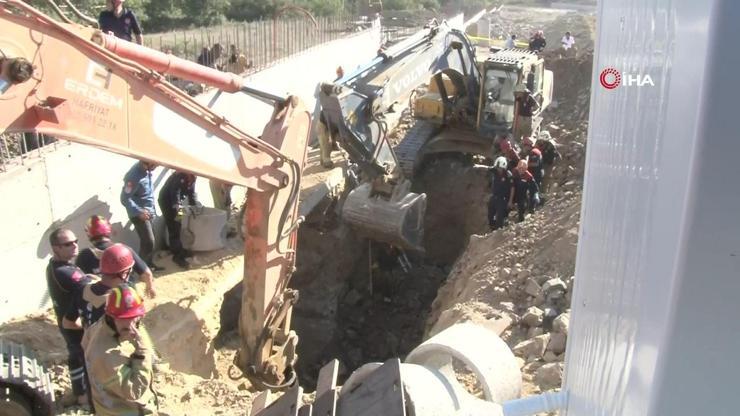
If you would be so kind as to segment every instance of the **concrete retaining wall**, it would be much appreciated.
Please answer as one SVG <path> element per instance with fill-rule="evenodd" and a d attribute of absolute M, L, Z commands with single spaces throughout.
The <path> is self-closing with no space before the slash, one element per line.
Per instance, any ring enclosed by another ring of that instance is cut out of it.
<path fill-rule="evenodd" d="M 0 242 L 0 260 L 5 269 L 0 278 L 0 322 L 49 306 L 44 273 L 50 254 L 48 235 L 53 228 L 61 226 L 72 229 L 80 239 L 81 249 L 87 246 L 84 230 L 85 220 L 91 215 L 98 214 L 110 219 L 113 225 L 116 239 L 138 248 L 138 240 L 119 200 L 123 176 L 135 160 L 93 148 L 75 144 L 60 144 L 57 150 L 48 152 L 41 158 L 28 160 L 26 164 L 0 175 L 0 194 L 6 199 L 0 208 L 4 238 Z M 331 42 L 311 49 L 273 67 L 248 77 L 248 85 L 280 95 L 297 94 L 312 110 L 316 104 L 315 90 L 318 82 L 333 79 L 338 64 L 349 70 L 374 57 L 380 42 L 380 28 L 375 28 L 351 37 Z M 272 111 L 270 106 L 252 98 L 209 92 L 197 98 L 210 106 L 250 134 L 258 136 Z M 196 187 L 201 200 L 206 205 L 212 203 L 207 180 L 200 179 Z M 158 168 L 154 173 L 157 192 L 170 173 L 170 169 Z"/>

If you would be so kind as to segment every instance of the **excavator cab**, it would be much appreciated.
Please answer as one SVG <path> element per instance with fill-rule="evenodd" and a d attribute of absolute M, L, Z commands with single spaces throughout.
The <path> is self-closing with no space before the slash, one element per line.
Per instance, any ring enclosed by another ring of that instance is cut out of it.
<path fill-rule="evenodd" d="M 480 133 L 488 136 L 503 133 L 512 129 L 516 119 L 516 109 L 514 93 L 520 86 L 525 86 L 540 105 L 537 113 L 533 114 L 534 127 L 536 131 L 541 121 L 540 113 L 550 104 L 552 97 L 553 73 L 544 69 L 544 60 L 534 53 L 523 49 L 506 49 L 495 53 L 480 64 L 481 82 L 478 113 L 477 128 Z"/>

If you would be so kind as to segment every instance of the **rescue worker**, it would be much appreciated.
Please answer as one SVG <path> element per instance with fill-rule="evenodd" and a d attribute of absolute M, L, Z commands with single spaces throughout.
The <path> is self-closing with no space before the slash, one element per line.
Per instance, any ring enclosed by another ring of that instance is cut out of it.
<path fill-rule="evenodd" d="M 513 178 L 515 186 L 515 201 L 517 206 L 518 216 L 518 222 L 524 221 L 525 217 L 525 212 L 534 213 L 535 208 L 539 203 L 539 190 L 538 185 L 531 174 L 528 170 L 528 165 L 526 160 L 521 159 L 513 174 Z"/>
<path fill-rule="evenodd" d="M 538 30 L 533 36 L 530 40 L 529 45 L 529 50 L 536 52 L 541 52 L 546 46 L 546 40 L 544 36 L 544 32 L 542 30 Z"/>
<path fill-rule="evenodd" d="M 542 180 L 541 189 L 542 192 L 547 192 L 549 189 L 549 184 L 555 164 L 556 160 L 563 158 L 557 149 L 558 145 L 554 139 L 553 140 L 548 131 L 542 131 L 540 134 L 535 144 L 535 148 L 539 149 L 542 155 L 542 163 L 544 168 L 544 172 Z"/>
<path fill-rule="evenodd" d="M 507 159 L 507 169 L 511 170 L 515 169 L 517 165 L 520 160 L 519 156 L 513 148 L 511 142 L 509 138 L 505 136 L 501 136 L 498 141 L 500 153 L 503 156 Z"/>
<path fill-rule="evenodd" d="M 63 327 L 71 329 L 79 329 L 88 328 L 103 316 L 108 292 L 112 289 L 128 282 L 133 268 L 135 266 L 134 253 L 125 245 L 119 243 L 110 245 L 101 255 L 100 277 L 90 275 L 90 281 L 80 290 L 75 295 L 63 319 Z M 81 319 L 81 325 L 77 323 L 78 318 Z"/>
<path fill-rule="evenodd" d="M 87 274 L 99 275 L 101 271 L 100 267 L 102 255 L 106 249 L 114 245 L 114 243 L 111 239 L 112 228 L 109 222 L 104 217 L 97 215 L 93 215 L 88 220 L 85 229 L 91 246 L 80 251 L 75 263 L 81 270 Z M 147 296 L 153 298 L 157 295 L 154 288 L 152 272 L 143 260 L 135 253 L 131 250 L 134 263 L 133 270 L 141 281 L 145 283 Z M 131 281 L 134 283 L 133 274 Z"/>
<path fill-rule="evenodd" d="M 133 287 L 123 284 L 110 290 L 106 301 L 104 316 L 86 330 L 82 343 L 85 353 L 85 359 L 90 379 L 93 404 L 97 415 L 101 416 L 158 415 L 156 395 L 152 387 L 153 373 L 152 369 L 154 354 L 141 332 L 140 323 L 145 314 L 143 300 Z"/>
<path fill-rule="evenodd" d="M 527 153 L 528 169 L 539 187 L 541 187 L 544 174 L 544 169 L 542 155 L 541 151 L 537 148 L 533 147 L 534 143 L 531 137 L 527 137 L 522 140 L 523 147 L 523 151 Z"/>
<path fill-rule="evenodd" d="M 154 204 L 153 187 L 151 172 L 158 166 L 154 163 L 139 160 L 124 176 L 124 185 L 121 192 L 120 201 L 124 206 L 140 240 L 139 254 L 153 272 L 165 270 L 153 263 L 153 253 L 155 245 L 155 239 L 152 224 L 156 212 Z"/>
<path fill-rule="evenodd" d="M 510 35 L 507 39 L 504 47 L 507 49 L 512 49 L 516 47 L 516 35 L 514 34 L 510 34 Z"/>
<path fill-rule="evenodd" d="M 83 334 L 82 329 L 66 329 L 63 325 L 63 318 L 73 301 L 74 294 L 83 288 L 87 279 L 83 271 L 73 264 L 72 260 L 78 253 L 78 241 L 74 233 L 70 229 L 58 228 L 51 232 L 49 239 L 53 254 L 46 269 L 47 286 L 57 320 L 58 327 L 65 342 L 68 354 L 68 364 L 73 393 L 77 404 L 83 405 L 87 403 L 87 384 L 85 380 L 85 373 L 83 351 L 81 345 Z"/>
<path fill-rule="evenodd" d="M 506 157 L 500 156 L 495 160 L 492 168 L 493 172 L 492 183 L 492 194 L 489 200 L 488 209 L 488 220 L 491 230 L 495 230 L 503 227 L 508 216 L 509 210 L 513 208 L 514 195 L 515 189 L 512 174 L 507 168 L 508 163 Z"/>
<path fill-rule="evenodd" d="M 169 239 L 169 249 L 173 256 L 173 261 L 179 266 L 185 269 L 189 269 L 189 264 L 186 258 L 189 254 L 182 246 L 181 237 L 181 223 L 184 206 L 184 202 L 192 206 L 198 203 L 195 191 L 195 183 L 196 179 L 195 175 L 185 172 L 174 172 L 167 180 L 161 190 L 159 195 L 158 202 L 165 221 Z"/>
<path fill-rule="evenodd" d="M 521 142 L 523 137 L 531 136 L 533 131 L 532 122 L 532 116 L 539 108 L 539 104 L 531 94 L 524 84 L 519 84 L 515 90 L 516 114 L 516 123 L 514 129 L 514 138 L 516 142 Z"/>

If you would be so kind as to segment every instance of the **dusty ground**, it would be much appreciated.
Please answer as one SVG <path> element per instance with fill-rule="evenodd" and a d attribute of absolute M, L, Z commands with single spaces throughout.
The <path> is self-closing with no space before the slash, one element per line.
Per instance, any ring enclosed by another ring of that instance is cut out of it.
<path fill-rule="evenodd" d="M 577 58 L 549 59 L 547 66 L 555 71 L 555 104 L 549 111 L 545 124 L 559 143 L 563 159 L 553 172 L 553 181 L 546 206 L 524 222 L 488 234 L 485 216 L 488 177 L 465 160 L 441 159 L 429 165 L 417 179 L 416 186 L 428 192 L 427 257 L 411 256 L 411 269 L 404 271 L 395 257 L 376 248 L 369 256 L 367 244 L 336 223 L 331 206 L 326 208 L 327 220 L 310 219 L 311 226 L 301 230 L 299 268 L 293 283 L 301 289 L 301 302 L 296 308 L 294 325 L 300 333 L 303 382 L 311 385 L 319 367 L 335 355 L 344 362 L 343 375 L 364 362 L 404 355 L 426 337 L 458 321 L 480 321 L 506 315 L 513 323 L 502 335 L 521 358 L 527 394 L 558 387 L 564 352 L 549 341 L 564 338 L 563 320 L 568 316 L 578 226 L 591 67 L 590 55 L 585 51 Z M 254 396 L 245 380 L 232 381 L 228 375 L 238 340 L 234 332 L 226 331 L 213 343 L 222 326 L 233 326 L 232 309 L 221 307 L 222 296 L 240 280 L 242 271 L 241 242 L 233 238 L 226 249 L 197 256 L 198 267 L 182 273 L 166 258 L 160 260 L 170 272 L 157 277 L 158 298 L 148 302 L 147 326 L 163 361 L 155 382 L 163 412 L 172 415 L 244 414 Z M 50 370 L 59 396 L 69 387 L 63 343 L 48 312 L 0 325 L 0 336 L 33 347 Z M 555 41 L 570 28 L 583 50 L 589 48 L 594 18 L 574 14 L 505 8 L 498 23 L 502 31 L 515 31 L 523 37 L 535 28 L 543 28 L 549 39 Z M 559 278 L 566 287 L 563 292 L 547 287 L 546 281 Z M 545 344 L 542 351 L 519 344 L 536 338 Z M 542 312 L 541 320 L 526 311 L 533 306 Z M 310 179 L 303 185 L 314 186 L 318 181 Z"/>

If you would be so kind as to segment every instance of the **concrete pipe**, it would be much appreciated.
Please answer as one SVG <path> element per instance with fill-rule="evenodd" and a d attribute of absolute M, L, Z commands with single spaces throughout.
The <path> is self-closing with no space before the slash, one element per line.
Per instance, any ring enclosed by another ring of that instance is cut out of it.
<path fill-rule="evenodd" d="M 519 398 L 521 393 L 522 379 L 521 373 L 513 353 L 506 344 L 497 334 L 483 327 L 470 323 L 465 323 L 452 326 L 426 341 L 413 350 L 406 358 L 406 363 L 421 365 L 430 369 L 435 369 L 445 375 L 451 384 L 457 385 L 456 389 L 464 390 L 456 380 L 453 359 L 457 360 L 463 364 L 474 374 L 480 384 L 486 401 L 500 403 Z"/>

